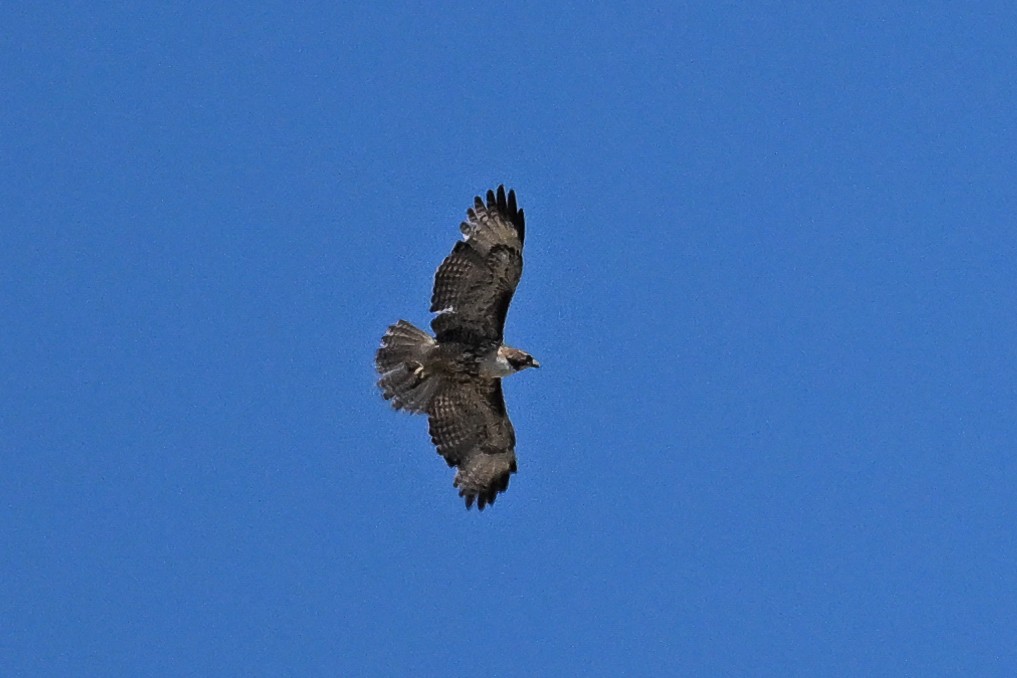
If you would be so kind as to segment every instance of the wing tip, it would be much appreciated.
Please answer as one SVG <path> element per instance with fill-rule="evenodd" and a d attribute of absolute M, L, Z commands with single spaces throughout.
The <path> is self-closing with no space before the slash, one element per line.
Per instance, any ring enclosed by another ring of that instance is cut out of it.
<path fill-rule="evenodd" d="M 498 492 L 494 490 L 489 490 L 476 493 L 468 493 L 461 491 L 459 496 L 464 497 L 466 509 L 471 510 L 475 502 L 478 510 L 482 512 L 487 505 L 494 505 Z"/>
<path fill-rule="evenodd" d="M 484 487 L 462 487 L 458 474 L 454 480 L 453 485 L 459 489 L 459 496 L 465 500 L 466 509 L 470 510 L 476 502 L 478 511 L 483 511 L 486 506 L 494 504 L 498 496 L 507 490 L 511 476 L 517 472 L 517 464 L 515 459 L 511 459 L 508 469 L 494 478 Z"/>
<path fill-rule="evenodd" d="M 471 219 L 475 217 L 475 210 L 481 210 L 496 211 L 510 222 L 515 227 L 521 244 L 525 239 L 525 219 L 524 210 L 519 209 L 515 189 L 506 189 L 504 182 L 495 189 L 489 189 L 486 193 L 486 201 L 479 195 L 475 197 L 474 206 L 467 213 Z"/>

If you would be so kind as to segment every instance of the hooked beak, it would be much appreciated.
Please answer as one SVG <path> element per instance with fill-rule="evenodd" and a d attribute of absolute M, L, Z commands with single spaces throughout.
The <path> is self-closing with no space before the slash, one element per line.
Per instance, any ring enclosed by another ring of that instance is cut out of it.
<path fill-rule="evenodd" d="M 533 359 L 532 362 L 531 366 L 535 368 L 540 368 L 541 365 L 540 364 L 537 360 Z"/>

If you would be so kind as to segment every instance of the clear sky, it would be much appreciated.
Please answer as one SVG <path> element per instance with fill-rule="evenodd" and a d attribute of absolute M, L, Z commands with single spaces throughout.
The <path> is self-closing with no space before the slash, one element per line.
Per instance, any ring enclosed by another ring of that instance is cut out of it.
<path fill-rule="evenodd" d="M 523 3 L 484 7 L 455 3 L 4 3 L 0 21 L 0 675 L 727 676 L 1017 676 L 1017 11 L 1012 3 L 880 3 Z M 392 412 L 377 394 L 371 358 L 385 326 L 401 317 L 425 326 L 434 270 L 453 244 L 472 196 L 502 182 L 516 189 L 528 218 L 526 271 L 508 319 L 507 338 L 544 364 L 504 384 L 518 439 L 519 473 L 492 509 L 466 511 L 427 436 L 425 419 Z"/>

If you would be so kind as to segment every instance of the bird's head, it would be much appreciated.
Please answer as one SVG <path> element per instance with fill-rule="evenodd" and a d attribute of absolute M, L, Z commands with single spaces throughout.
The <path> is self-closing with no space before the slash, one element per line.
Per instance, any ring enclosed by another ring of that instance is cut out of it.
<path fill-rule="evenodd" d="M 529 354 L 524 351 L 518 349 L 507 347 L 502 347 L 502 353 L 507 361 L 516 372 L 531 367 L 539 368 L 541 364 Z"/>

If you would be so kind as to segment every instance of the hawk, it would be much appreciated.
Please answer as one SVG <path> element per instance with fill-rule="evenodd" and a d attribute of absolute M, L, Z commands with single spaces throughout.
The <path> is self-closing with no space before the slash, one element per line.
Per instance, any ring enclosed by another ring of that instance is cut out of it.
<path fill-rule="evenodd" d="M 523 210 L 517 208 L 515 192 L 499 186 L 497 191 L 488 190 L 485 201 L 478 196 L 460 226 L 463 237 L 444 260 L 435 275 L 430 311 L 436 314 L 431 323 L 434 337 L 403 319 L 386 329 L 375 362 L 383 397 L 396 409 L 428 415 L 430 438 L 449 466 L 458 469 L 453 483 L 469 509 L 475 502 L 481 511 L 507 488 L 511 474 L 516 472 L 515 435 L 503 397 L 501 378 L 539 364 L 529 353 L 503 344 L 503 331 L 508 309 L 521 275 L 525 226 Z"/>

